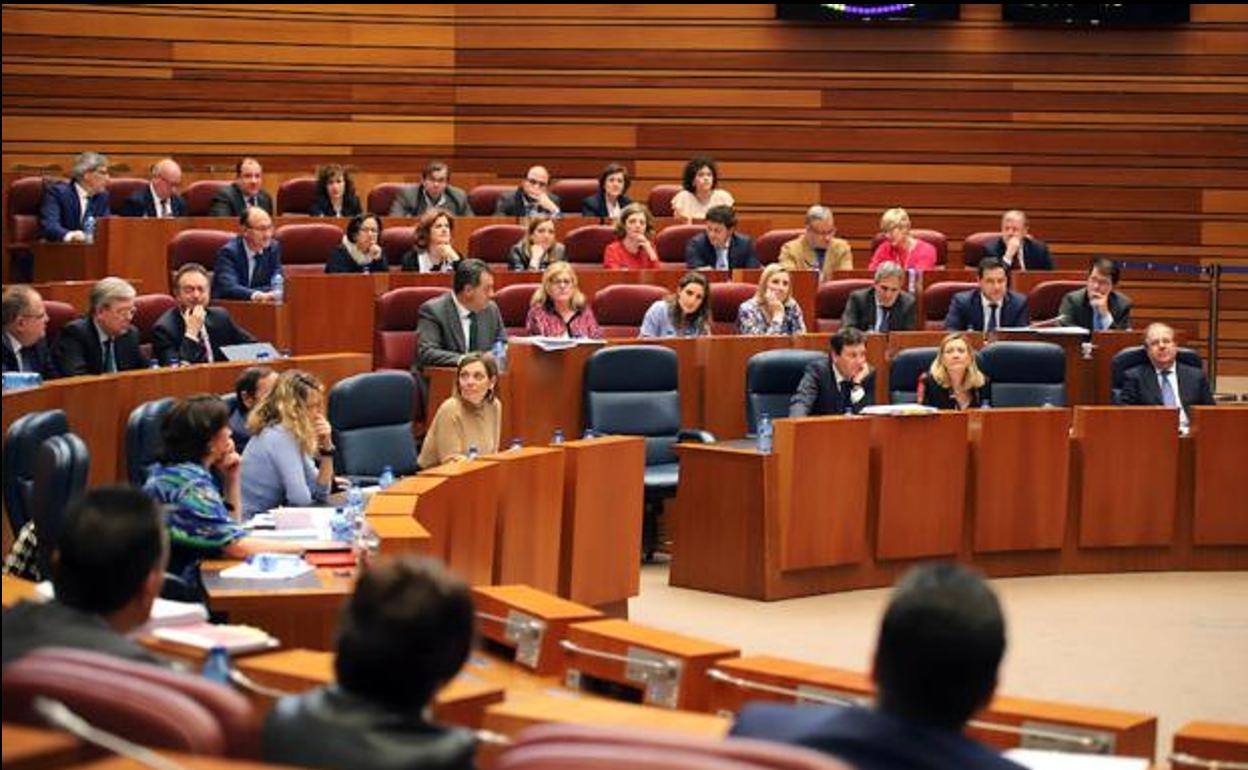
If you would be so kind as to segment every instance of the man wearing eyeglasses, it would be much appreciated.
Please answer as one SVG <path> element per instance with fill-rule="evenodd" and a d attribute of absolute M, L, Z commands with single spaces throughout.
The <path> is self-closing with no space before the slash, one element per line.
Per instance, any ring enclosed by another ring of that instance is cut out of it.
<path fill-rule="evenodd" d="M 543 166 L 534 166 L 528 170 L 520 186 L 510 195 L 502 196 L 498 199 L 494 215 L 499 216 L 528 217 L 536 215 L 559 216 L 560 212 L 558 198 L 548 192 L 550 177 L 549 172 Z"/>
<path fill-rule="evenodd" d="M 90 314 L 69 323 L 62 329 L 55 348 L 54 357 L 58 371 L 64 376 L 110 373 L 149 367 L 149 361 L 140 349 L 139 331 L 131 324 L 135 313 L 135 289 L 125 280 L 115 277 L 107 277 L 97 282 L 90 293 Z"/>
<path fill-rule="evenodd" d="M 188 216 L 187 203 L 178 193 L 182 180 L 182 169 L 172 158 L 165 158 L 152 166 L 149 185 L 138 189 L 124 201 L 121 212 L 122 216 L 133 217 L 167 218 Z"/>
<path fill-rule="evenodd" d="M 46 341 L 46 332 L 48 317 L 41 295 L 28 285 L 13 285 L 3 290 L 3 311 L 4 343 L 2 347 L 4 372 L 37 372 L 45 379 L 51 379 L 55 374 L 51 354 Z"/>
<path fill-rule="evenodd" d="M 46 187 L 40 209 L 40 236 L 48 242 L 83 242 L 87 239 L 84 230 L 88 216 L 98 220 L 109 215 L 110 210 L 107 186 L 110 175 L 108 157 L 96 152 L 83 152 L 76 157 L 72 168 L 70 181 L 54 183 Z"/>
<path fill-rule="evenodd" d="M 211 294 L 219 299 L 271 302 L 276 298 L 271 289 L 274 276 L 282 271 L 281 262 L 280 243 L 273 239 L 274 229 L 270 215 L 262 208 L 248 207 L 240 217 L 240 234 L 221 247 L 216 257 Z"/>

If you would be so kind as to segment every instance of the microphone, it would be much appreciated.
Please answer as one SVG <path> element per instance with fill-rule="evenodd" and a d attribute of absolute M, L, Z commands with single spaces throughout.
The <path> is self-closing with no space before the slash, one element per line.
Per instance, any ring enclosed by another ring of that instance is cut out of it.
<path fill-rule="evenodd" d="M 1068 319 L 1064 315 L 1060 314 L 1052 318 L 1036 321 L 1032 321 L 1029 325 L 1030 328 L 1045 328 L 1063 326 L 1069 325 Z"/>
<path fill-rule="evenodd" d="M 51 724 L 91 744 L 157 770 L 190 770 L 186 766 L 157 753 L 150 749 L 92 725 L 61 702 L 45 696 L 35 696 L 32 702 L 33 710 Z"/>

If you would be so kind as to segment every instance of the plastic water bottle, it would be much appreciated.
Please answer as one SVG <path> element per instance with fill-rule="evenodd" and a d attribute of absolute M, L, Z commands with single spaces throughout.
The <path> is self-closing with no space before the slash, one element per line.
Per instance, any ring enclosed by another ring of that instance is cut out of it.
<path fill-rule="evenodd" d="M 763 454 L 771 454 L 773 447 L 773 427 L 771 419 L 769 415 L 765 413 L 759 418 L 757 429 L 757 450 Z"/>
<path fill-rule="evenodd" d="M 523 443 L 520 437 L 517 436 L 512 438 L 510 442 L 510 450 L 514 451 L 523 448 Z"/>
<path fill-rule="evenodd" d="M 279 271 L 274 273 L 271 284 L 271 292 L 274 302 L 279 304 L 283 302 L 284 298 L 284 278 L 281 272 Z"/>
<path fill-rule="evenodd" d="M 350 542 L 352 531 L 350 519 L 343 507 L 337 507 L 332 515 L 330 520 L 331 534 L 331 538 L 336 542 Z"/>
<path fill-rule="evenodd" d="M 908 289 L 909 293 L 914 294 L 916 293 L 918 278 L 918 271 L 913 268 L 907 269 L 908 279 Z"/>
<path fill-rule="evenodd" d="M 479 448 L 475 445 L 469 445 L 467 449 L 467 453 L 466 455 L 468 460 L 471 461 L 478 459 L 479 455 Z"/>
<path fill-rule="evenodd" d="M 988 398 L 984 398 L 981 402 L 981 409 L 990 409 L 991 405 Z"/>
<path fill-rule="evenodd" d="M 347 505 L 345 513 L 350 524 L 353 536 L 359 530 L 363 517 L 363 496 L 360 488 L 353 483 L 348 488 L 346 494 Z"/>
<path fill-rule="evenodd" d="M 494 343 L 492 352 L 496 362 L 498 371 L 500 374 L 505 372 L 507 367 L 507 346 L 505 340 L 500 337 Z"/>
<path fill-rule="evenodd" d="M 560 445 L 564 443 L 564 433 L 561 428 L 557 428 L 554 432 L 551 443 L 554 445 Z"/>
<path fill-rule="evenodd" d="M 212 681 L 224 685 L 230 685 L 231 664 L 229 652 L 223 645 L 215 645 L 209 651 L 202 667 L 202 675 Z"/>
<path fill-rule="evenodd" d="M 385 464 L 378 479 L 378 485 L 381 490 L 385 490 L 394 484 L 395 478 L 393 467 Z"/>
<path fill-rule="evenodd" d="M 596 433 L 592 427 L 587 427 L 584 432 L 582 438 L 587 440 L 592 439 L 596 437 Z"/>
<path fill-rule="evenodd" d="M 357 567 L 367 567 L 375 562 L 380 552 L 381 541 L 378 534 L 366 520 L 362 520 L 354 542 L 354 551 Z"/>
<path fill-rule="evenodd" d="M 95 216 L 88 213 L 83 222 L 82 230 L 85 243 L 94 243 L 97 226 L 97 221 Z"/>

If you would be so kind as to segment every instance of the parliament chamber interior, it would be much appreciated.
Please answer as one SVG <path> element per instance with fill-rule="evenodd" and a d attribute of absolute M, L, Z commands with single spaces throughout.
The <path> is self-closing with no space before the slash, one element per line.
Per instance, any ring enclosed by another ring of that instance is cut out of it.
<path fill-rule="evenodd" d="M 485 5 L 3 4 L 4 556 L 3 768 L 48 769 L 173 761 L 175 767 L 775 768 L 996 767 L 1248 768 L 1248 52 L 1248 4 Z"/>

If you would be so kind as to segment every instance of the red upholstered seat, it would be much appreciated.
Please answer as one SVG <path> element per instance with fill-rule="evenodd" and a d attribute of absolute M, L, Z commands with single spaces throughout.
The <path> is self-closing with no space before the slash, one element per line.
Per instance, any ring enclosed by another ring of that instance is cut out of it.
<path fill-rule="evenodd" d="M 214 267 L 218 251 L 236 235 L 236 233 L 221 230 L 189 229 L 178 232 L 167 244 L 167 262 L 172 284 L 172 275 L 183 265 L 190 262 L 197 262 L 211 272 Z"/>
<path fill-rule="evenodd" d="M 523 225 L 509 224 L 491 224 L 476 229 L 470 234 L 468 242 L 468 256 L 496 264 L 507 264 L 507 255 L 511 248 L 526 236 L 526 229 Z"/>
<path fill-rule="evenodd" d="M 928 229 L 912 229 L 910 232 L 913 237 L 931 244 L 935 248 L 937 259 L 937 265 L 947 265 L 947 238 L 945 234 L 939 231 Z M 877 233 L 872 239 L 869 251 L 869 257 L 874 254 L 876 249 L 884 239 L 883 235 Z"/>
<path fill-rule="evenodd" d="M 1030 291 L 1028 299 L 1029 310 L 1032 321 L 1042 321 L 1052 319 L 1058 315 L 1061 301 L 1066 294 L 1086 287 L 1084 281 L 1054 280 L 1042 282 L 1034 286 Z"/>
<path fill-rule="evenodd" d="M 340 245 L 344 236 L 343 230 L 336 225 L 325 222 L 310 222 L 284 225 L 278 228 L 274 236 L 281 245 L 281 257 L 284 273 L 323 273 L 329 257 Z"/>
<path fill-rule="evenodd" d="M 953 296 L 964 291 L 976 289 L 979 284 L 971 282 L 957 282 L 947 281 L 934 284 L 925 288 L 923 293 L 925 312 L 925 329 L 943 329 L 945 319 Z"/>
<path fill-rule="evenodd" d="M 384 254 L 390 267 L 396 269 L 400 266 L 402 258 L 414 246 L 415 234 L 414 228 L 410 226 L 398 226 L 396 227 L 388 227 L 383 230 L 380 241 Z"/>
<path fill-rule="evenodd" d="M 691 225 L 671 225 L 658 232 L 655 243 L 660 261 L 666 263 L 675 263 L 684 264 L 686 246 L 690 239 L 705 231 L 705 225 Z"/>
<path fill-rule="evenodd" d="M 409 186 L 405 183 L 387 182 L 375 185 L 370 191 L 367 197 L 367 210 L 372 213 L 383 217 L 389 215 L 392 206 L 395 199 L 404 187 Z"/>
<path fill-rule="evenodd" d="M 186 189 L 184 194 L 187 204 L 188 216 L 208 216 L 212 200 L 219 191 L 230 184 L 231 180 L 200 180 L 189 185 Z"/>
<path fill-rule="evenodd" d="M 133 322 L 139 332 L 141 343 L 151 343 L 154 324 L 163 313 L 177 304 L 173 296 L 166 294 L 144 294 L 136 297 L 134 302 L 135 314 Z"/>
<path fill-rule="evenodd" d="M 116 177 L 109 180 L 107 184 L 107 190 L 109 198 L 110 210 L 113 215 L 121 215 L 124 203 L 128 197 L 149 184 L 149 180 L 129 177 Z"/>
<path fill-rule="evenodd" d="M 53 347 L 63 326 L 79 315 L 86 312 L 87 308 L 77 309 L 70 304 L 58 301 L 44 300 L 45 310 L 49 317 L 46 331 L 48 346 Z"/>
<path fill-rule="evenodd" d="M 526 332 L 526 324 L 527 314 L 534 294 L 540 287 L 540 282 L 512 284 L 496 291 L 494 299 L 499 308 L 509 336 L 524 336 Z"/>
<path fill-rule="evenodd" d="M 734 334 L 736 330 L 737 313 L 741 303 L 753 297 L 757 290 L 757 286 L 751 283 L 731 282 L 711 283 L 711 296 L 712 334 Z"/>
<path fill-rule="evenodd" d="M 290 214 L 308 214 L 316 198 L 316 177 L 294 177 L 281 183 L 277 191 L 276 210 L 277 215 Z"/>
<path fill-rule="evenodd" d="M 386 292 L 375 300 L 374 367 L 378 369 L 393 369 L 410 370 L 415 357 L 417 342 L 417 324 L 419 309 L 426 301 L 436 298 L 450 290 L 444 287 L 403 287 Z"/>
<path fill-rule="evenodd" d="M 558 198 L 561 212 L 580 216 L 584 200 L 596 194 L 599 190 L 598 179 L 570 178 L 557 180 L 551 184 L 550 193 Z"/>
<path fill-rule="evenodd" d="M 855 291 L 872 286 L 873 281 L 867 279 L 846 279 L 831 281 L 821 284 L 817 290 L 816 299 L 816 322 L 818 331 L 836 331 L 840 325 L 840 321 L 849 295 Z"/>
<path fill-rule="evenodd" d="M 636 338 L 646 311 L 657 300 L 664 298 L 668 294 L 664 288 L 657 286 L 634 284 L 617 284 L 600 289 L 593 298 L 592 308 L 605 337 L 612 338 Z"/>
<path fill-rule="evenodd" d="M 677 193 L 682 189 L 680 185 L 668 184 L 660 184 L 650 189 L 647 206 L 654 217 L 673 217 L 673 212 L 671 202 Z"/>
<path fill-rule="evenodd" d="M 45 184 L 56 181 L 39 176 L 18 178 L 11 184 L 7 200 L 7 220 L 9 224 L 10 244 L 8 257 L 13 272 L 10 280 L 29 280 L 33 262 L 33 257 L 29 245 L 39 239 L 38 215 L 44 191 Z"/>
<path fill-rule="evenodd" d="M 516 185 L 487 184 L 474 187 L 468 193 L 469 206 L 477 216 L 489 216 L 494 214 L 498 198 L 506 194 L 514 192 Z"/>
<path fill-rule="evenodd" d="M 605 249 L 616 237 L 613 226 L 596 224 L 578 227 L 568 232 L 565 238 L 565 254 L 568 261 L 577 264 L 602 266 Z"/>
<path fill-rule="evenodd" d="M 778 261 L 780 251 L 783 244 L 806 233 L 804 228 L 786 229 L 771 230 L 760 236 L 756 242 L 756 250 L 761 264 L 765 266 Z"/>
<path fill-rule="evenodd" d="M 1001 236 L 999 232 L 978 232 L 967 236 L 963 243 L 963 265 L 970 268 L 977 268 L 978 264 L 986 255 L 985 245 Z"/>

